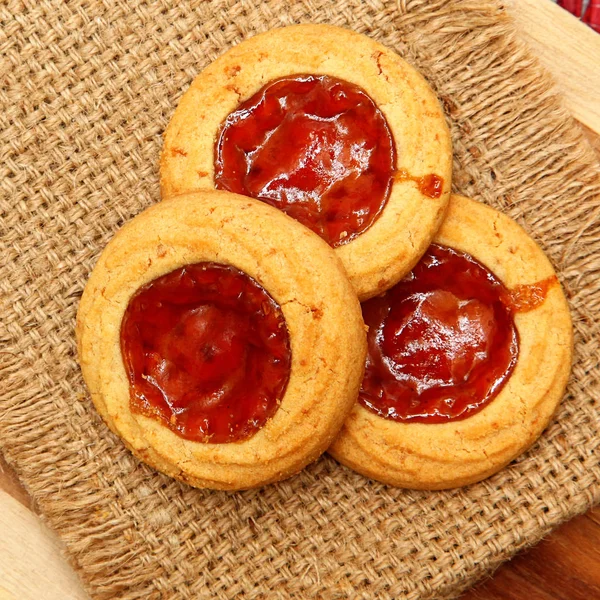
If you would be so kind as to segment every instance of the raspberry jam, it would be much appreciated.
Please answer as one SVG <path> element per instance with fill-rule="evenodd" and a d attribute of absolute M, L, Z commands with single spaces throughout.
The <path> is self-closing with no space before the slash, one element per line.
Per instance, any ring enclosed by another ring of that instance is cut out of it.
<path fill-rule="evenodd" d="M 479 411 L 497 396 L 514 369 L 519 351 L 519 342 L 513 316 L 516 307 L 512 306 L 510 293 L 492 273 L 470 256 L 442 246 L 432 245 L 410 274 L 384 295 L 371 299 L 363 304 L 363 316 L 369 328 L 366 371 L 359 397 L 361 404 L 381 416 L 392 420 L 437 423 L 466 418 Z"/>
<path fill-rule="evenodd" d="M 420 193 L 430 198 L 438 198 L 442 195 L 444 181 L 443 178 L 435 174 L 430 174 L 420 177 L 411 176 L 406 170 L 400 169 L 395 174 L 394 179 L 397 181 L 411 181 L 415 183 Z"/>
<path fill-rule="evenodd" d="M 510 291 L 506 302 L 510 305 L 514 312 L 528 312 L 535 309 L 541 305 L 545 300 L 549 290 L 554 285 L 558 285 L 558 278 L 554 275 L 535 283 L 527 285 L 519 285 Z"/>
<path fill-rule="evenodd" d="M 396 153 L 392 136 L 385 118 L 370 97 L 358 86 L 330 76 L 297 75 L 271 81 L 228 116 L 221 128 L 215 148 L 215 183 L 217 188 L 257 198 L 280 209 L 314 231 L 334 247 L 352 240 L 373 224 L 383 209 L 390 193 L 395 171 Z"/>
<path fill-rule="evenodd" d="M 129 302 L 121 326 L 121 350 L 130 385 L 130 410 L 155 418 L 185 439 L 203 442 L 221 443 L 242 441 L 254 435 L 277 410 L 290 376 L 291 353 L 288 333 L 281 308 L 255 280 L 231 266 L 208 262 L 188 265 L 171 272 L 140 288 Z"/>

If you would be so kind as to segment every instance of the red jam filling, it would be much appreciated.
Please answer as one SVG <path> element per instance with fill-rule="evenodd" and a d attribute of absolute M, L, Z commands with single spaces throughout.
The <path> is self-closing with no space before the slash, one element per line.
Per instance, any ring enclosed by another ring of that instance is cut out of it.
<path fill-rule="evenodd" d="M 255 280 L 233 267 L 214 263 L 198 263 L 179 268 L 140 288 L 128 305 L 121 326 L 121 350 L 130 385 L 130 410 L 156 419 L 185 439 L 203 442 L 221 443 L 243 441 L 256 433 L 277 410 L 289 380 L 291 355 L 288 333 L 281 308 Z"/>
<path fill-rule="evenodd" d="M 406 170 L 400 169 L 395 174 L 395 180 L 400 181 L 411 181 L 415 183 L 420 193 L 430 198 L 438 198 L 442 195 L 444 179 L 436 174 L 430 174 L 420 177 L 411 176 Z"/>
<path fill-rule="evenodd" d="M 488 270 L 470 256 L 442 246 L 432 245 L 411 273 L 388 292 L 363 304 L 363 317 L 369 328 L 366 371 L 359 397 L 361 404 L 381 416 L 395 421 L 437 423 L 466 418 L 479 411 L 497 396 L 514 369 L 518 357 L 519 342 L 513 316 L 514 308 L 505 300 L 511 296 L 504 285 Z"/>
<path fill-rule="evenodd" d="M 544 302 L 551 286 L 558 285 L 558 278 L 554 275 L 533 284 L 529 284 L 519 285 L 509 291 L 509 295 L 506 299 L 506 303 L 511 306 L 513 312 L 528 312 L 537 308 Z"/>
<path fill-rule="evenodd" d="M 392 136 L 384 116 L 369 96 L 358 86 L 330 76 L 295 75 L 270 82 L 230 114 L 222 125 L 215 149 L 215 187 L 262 200 L 280 209 L 314 231 L 334 247 L 350 241 L 370 227 L 380 214 L 388 198 L 394 178 L 396 154 Z"/>

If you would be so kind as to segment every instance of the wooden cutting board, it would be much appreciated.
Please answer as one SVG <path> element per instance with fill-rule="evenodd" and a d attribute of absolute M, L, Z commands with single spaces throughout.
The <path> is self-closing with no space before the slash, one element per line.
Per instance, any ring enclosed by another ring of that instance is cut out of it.
<path fill-rule="evenodd" d="M 538 546 L 503 566 L 493 578 L 467 593 L 462 600 L 589 600 L 600 597 L 600 509 L 596 509 L 563 526 Z M 29 498 L 5 463 L 0 458 L 0 600 L 89 600 L 76 575 L 61 554 L 61 544 L 57 537 L 45 527 L 35 514 Z M 555 78 L 567 106 L 581 124 L 600 157 L 600 36 L 548 0 L 509 0 L 507 8 L 517 21 L 521 34 Z"/>

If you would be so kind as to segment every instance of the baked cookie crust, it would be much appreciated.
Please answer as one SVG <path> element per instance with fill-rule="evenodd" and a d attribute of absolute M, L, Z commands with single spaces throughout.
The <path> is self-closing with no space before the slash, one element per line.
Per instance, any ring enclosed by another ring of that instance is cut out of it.
<path fill-rule="evenodd" d="M 287 478 L 318 457 L 329 446 L 355 402 L 362 377 L 366 352 L 365 332 L 358 300 L 334 251 L 316 235 L 281 212 L 261 202 L 225 192 L 209 191 L 187 194 L 149 208 L 123 227 L 104 250 L 85 288 L 78 312 L 76 330 L 80 365 L 93 402 L 108 425 L 140 459 L 167 474 L 195 486 L 232 490 L 254 487 Z M 203 261 L 230 264 L 254 278 L 281 307 L 289 333 L 292 358 L 289 382 L 277 412 L 255 435 L 246 441 L 218 444 L 186 441 L 156 420 L 130 411 L 130 389 L 120 349 L 121 320 L 133 294 L 142 286 L 182 266 Z"/>
<path fill-rule="evenodd" d="M 550 287 L 543 303 L 533 310 L 515 313 L 514 318 L 520 341 L 519 355 L 515 369 L 498 396 L 479 412 L 465 419 L 443 423 L 399 423 L 379 416 L 357 403 L 329 451 L 338 461 L 364 475 L 394 486 L 419 489 L 446 489 L 470 484 L 492 475 L 526 450 L 546 428 L 564 393 L 571 367 L 573 339 L 569 309 L 560 285 L 557 281 Z M 453 195 L 446 218 L 433 242 L 470 254 L 489 269 L 511 290 L 523 285 L 532 285 L 555 275 L 552 266 L 537 244 L 511 219 L 489 207 L 464 197 Z"/>
<path fill-rule="evenodd" d="M 199 74 L 181 100 L 166 131 L 160 166 L 162 198 L 193 190 L 214 188 L 214 148 L 220 128 L 227 116 L 268 82 L 286 76 L 297 74 L 329 75 L 358 85 L 370 96 L 385 116 L 395 141 L 397 153 L 397 171 L 387 203 L 376 221 L 358 237 L 335 249 L 360 299 L 364 300 L 386 290 L 402 278 L 416 263 L 430 243 L 442 221 L 450 195 L 452 153 L 450 135 L 440 104 L 424 78 L 412 67 L 392 51 L 367 37 L 345 29 L 327 25 L 298 25 L 270 31 L 252 38 L 231 49 Z M 433 174 L 442 178 L 441 195 L 435 199 L 424 194 L 417 180 Z"/>

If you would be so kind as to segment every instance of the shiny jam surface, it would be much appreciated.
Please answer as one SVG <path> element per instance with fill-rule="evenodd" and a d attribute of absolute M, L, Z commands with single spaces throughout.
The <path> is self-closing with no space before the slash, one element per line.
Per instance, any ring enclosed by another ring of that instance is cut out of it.
<path fill-rule="evenodd" d="M 506 301 L 510 293 L 493 274 L 470 256 L 439 245 L 432 245 L 410 274 L 384 295 L 371 299 L 363 304 L 363 316 L 369 328 L 366 371 L 359 397 L 361 404 L 383 417 L 397 421 L 437 423 L 466 418 L 479 411 L 499 393 L 515 367 L 519 345 L 518 336 L 513 317 L 514 309 Z"/>
<path fill-rule="evenodd" d="M 254 435 L 277 410 L 289 380 L 291 355 L 288 332 L 280 307 L 254 279 L 233 267 L 215 263 L 198 263 L 179 268 L 143 286 L 131 299 L 121 324 L 121 351 L 130 383 L 130 404 L 132 411 L 157 419 L 183 438 L 196 441 L 218 443 L 242 441 Z"/>
<path fill-rule="evenodd" d="M 215 187 L 262 200 L 280 209 L 314 231 L 334 247 L 352 240 L 372 225 L 381 212 L 389 196 L 395 171 L 396 153 L 392 136 L 384 116 L 369 96 L 358 86 L 330 76 L 295 75 L 270 82 L 228 116 L 221 128 L 215 148 Z"/>

